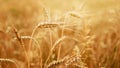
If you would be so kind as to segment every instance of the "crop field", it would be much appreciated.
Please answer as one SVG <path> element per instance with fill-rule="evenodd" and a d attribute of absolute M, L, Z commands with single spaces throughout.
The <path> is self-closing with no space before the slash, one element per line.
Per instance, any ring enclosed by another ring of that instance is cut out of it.
<path fill-rule="evenodd" d="M 0 0 L 0 68 L 120 68 L 120 0 Z"/>

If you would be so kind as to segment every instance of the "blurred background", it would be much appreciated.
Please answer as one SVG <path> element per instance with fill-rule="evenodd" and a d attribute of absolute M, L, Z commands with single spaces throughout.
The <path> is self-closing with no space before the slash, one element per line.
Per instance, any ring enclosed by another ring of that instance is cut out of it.
<path fill-rule="evenodd" d="M 0 63 L 0 68 L 16 68 L 13 64 L 9 64 L 2 62 L 1 61 L 7 61 L 12 60 L 16 61 L 16 64 L 18 64 L 18 67 L 25 68 L 46 68 L 43 66 L 55 65 L 55 67 L 50 67 L 53 68 L 58 68 L 56 63 L 56 66 L 53 61 L 55 61 L 59 63 L 58 60 L 63 60 L 67 55 L 70 58 L 64 61 L 70 61 L 76 59 L 76 56 L 78 52 L 81 57 L 79 62 L 74 61 L 79 65 L 78 66 L 74 67 L 74 63 L 70 62 L 72 63 L 67 67 L 69 68 L 77 68 L 76 67 L 80 68 L 120 68 L 120 23 L 120 0 L 0 0 Z M 66 24 L 65 27 L 58 26 L 56 27 L 56 24 L 59 24 L 60 22 L 64 22 Z M 53 53 L 49 56 L 50 52 L 52 48 L 54 43 L 57 43 L 55 49 L 54 47 Z M 20 39 L 22 39 L 25 46 L 21 46 L 21 42 Z M 63 63 L 62 65 L 57 65 L 61 68 L 65 68 Z M 42 25 L 38 25 L 41 27 L 36 28 L 37 25 L 42 23 Z M 78 51 L 82 51 L 86 53 L 82 54 Z M 51 27 L 55 24 L 55 25 L 56 29 Z M 32 39 L 31 46 L 30 44 L 30 40 Z M 32 41 L 37 41 L 37 44 Z M 67 39 L 63 39 L 67 37 L 65 36 L 69 37 Z M 6 58 L 10 60 L 6 60 L 3 58 Z M 79 67 L 80 64 L 80 66 L 84 65 L 82 66 L 84 67 Z M 50 60 L 47 60 L 47 56 L 48 58 Z M 31 49 L 29 50 L 30 45 Z M 14 30 L 15 28 L 16 32 Z M 50 29 L 49 27 L 50 24 Z"/>

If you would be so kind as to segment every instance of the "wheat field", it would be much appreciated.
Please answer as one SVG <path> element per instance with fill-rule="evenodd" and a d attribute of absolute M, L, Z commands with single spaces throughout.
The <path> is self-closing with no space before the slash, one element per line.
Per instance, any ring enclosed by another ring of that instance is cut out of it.
<path fill-rule="evenodd" d="M 120 68 L 120 4 L 120 0 L 0 0 L 0 68 Z"/>

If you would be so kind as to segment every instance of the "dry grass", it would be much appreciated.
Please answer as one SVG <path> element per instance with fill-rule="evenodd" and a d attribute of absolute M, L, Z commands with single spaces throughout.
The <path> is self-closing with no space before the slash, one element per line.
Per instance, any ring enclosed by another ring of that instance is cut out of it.
<path fill-rule="evenodd" d="M 39 0 L 33 1 L 35 0 L 22 0 L 18 2 L 18 0 L 0 0 L 0 68 L 120 68 L 120 8 L 119 4 L 111 0 L 99 1 L 95 0 L 88 3 L 88 1 L 76 0 L 77 1 L 70 0 L 70 2 L 66 6 L 66 1 L 54 0 L 53 0 L 54 4 L 53 3 L 46 0 L 43 1 Z M 96 7 L 93 6 L 97 3 Z M 105 2 L 109 2 L 106 5 Z M 119 2 L 119 0 L 115 1 Z"/>

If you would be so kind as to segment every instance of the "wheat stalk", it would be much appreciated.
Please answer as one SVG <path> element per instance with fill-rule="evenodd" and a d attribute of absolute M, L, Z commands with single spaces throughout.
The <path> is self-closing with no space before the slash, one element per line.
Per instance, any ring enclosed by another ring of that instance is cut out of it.
<path fill-rule="evenodd" d="M 40 51 L 40 61 L 41 59 L 40 63 L 40 67 L 42 68 L 42 55 L 41 46 L 40 46 L 38 41 L 33 38 L 29 36 L 21 36 L 22 39 L 32 39 L 37 45 Z"/>
<path fill-rule="evenodd" d="M 13 30 L 18 40 L 22 46 L 24 51 L 27 58 L 28 66 L 28 68 L 30 68 L 30 64 L 29 57 L 27 54 L 27 51 L 26 51 L 24 43 L 20 35 L 15 27 L 13 27 Z"/>
<path fill-rule="evenodd" d="M 45 68 L 48 61 L 49 60 L 51 55 L 52 55 L 53 51 L 58 44 L 64 40 L 68 38 L 69 39 L 71 39 L 77 42 L 80 41 L 74 38 L 72 38 L 65 36 L 64 36 L 60 38 L 53 44 L 53 47 L 52 47 L 48 56 L 45 62 Z"/>

